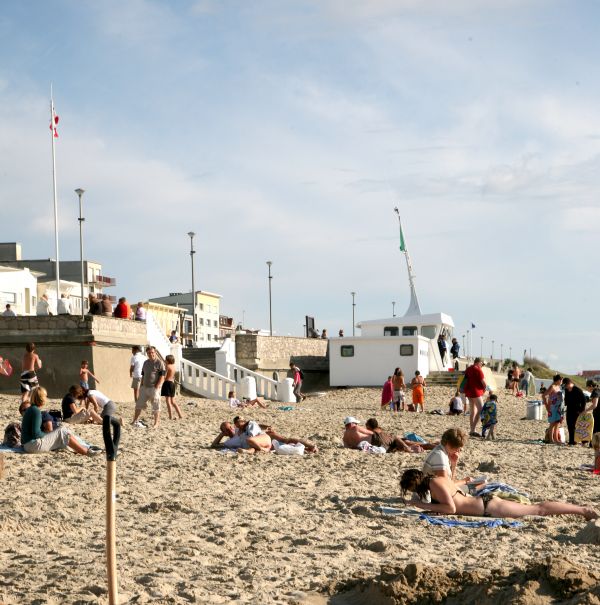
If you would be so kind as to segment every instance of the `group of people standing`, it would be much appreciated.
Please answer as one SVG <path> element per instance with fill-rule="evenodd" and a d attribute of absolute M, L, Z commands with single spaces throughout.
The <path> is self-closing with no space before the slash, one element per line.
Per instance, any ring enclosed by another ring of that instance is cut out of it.
<path fill-rule="evenodd" d="M 381 399 L 381 407 L 389 406 L 391 411 L 407 411 L 424 412 L 425 398 L 425 390 L 426 382 L 424 378 L 417 369 L 409 385 L 406 384 L 403 371 L 398 366 L 394 371 L 393 375 L 389 376 L 383 387 Z M 406 390 L 410 387 L 412 395 L 410 404 L 406 402 Z"/>

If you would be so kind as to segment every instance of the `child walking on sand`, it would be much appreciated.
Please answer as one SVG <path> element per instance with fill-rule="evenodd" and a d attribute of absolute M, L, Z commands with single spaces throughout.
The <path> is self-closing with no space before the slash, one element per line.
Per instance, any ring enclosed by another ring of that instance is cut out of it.
<path fill-rule="evenodd" d="M 98 385 L 100 383 L 99 379 L 89 370 L 89 362 L 86 360 L 82 360 L 79 374 L 80 378 L 80 386 L 86 391 L 90 390 L 89 383 L 89 377 L 91 376 L 95 381 Z"/>
<path fill-rule="evenodd" d="M 490 394 L 482 409 L 481 415 L 482 429 L 482 438 L 495 440 L 495 427 L 497 423 L 497 405 L 498 397 L 494 394 Z M 489 429 L 489 433 L 486 435 Z"/>
<path fill-rule="evenodd" d="M 394 411 L 393 390 L 392 376 L 388 376 L 387 380 L 383 386 L 381 398 L 381 407 L 383 408 L 389 405 L 390 411 Z"/>
<path fill-rule="evenodd" d="M 161 396 L 165 397 L 169 419 L 173 419 L 173 415 L 172 410 L 174 409 L 179 419 L 181 419 L 182 415 L 180 407 L 175 401 L 175 376 L 176 370 L 175 363 L 175 359 L 173 355 L 167 355 L 165 359 L 166 365 L 166 372 L 164 381 L 161 388 Z"/>
<path fill-rule="evenodd" d="M 414 377 L 411 382 L 412 392 L 412 400 L 415 412 L 419 412 L 419 406 L 421 407 L 420 411 L 424 413 L 424 405 L 425 399 L 424 394 L 425 380 L 418 370 L 417 370 Z"/>
<path fill-rule="evenodd" d="M 393 392 L 394 404 L 396 411 L 405 411 L 405 396 L 404 391 L 406 387 L 403 371 L 399 368 L 396 368 L 393 375 L 392 379 L 393 385 Z"/>

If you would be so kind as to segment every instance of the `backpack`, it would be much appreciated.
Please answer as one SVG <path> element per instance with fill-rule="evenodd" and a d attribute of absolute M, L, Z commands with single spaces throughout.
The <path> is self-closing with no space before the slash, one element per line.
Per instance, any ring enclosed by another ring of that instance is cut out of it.
<path fill-rule="evenodd" d="M 16 448 L 21 447 L 21 423 L 14 422 L 7 425 L 4 431 L 4 435 L 3 444 L 12 448 Z"/>

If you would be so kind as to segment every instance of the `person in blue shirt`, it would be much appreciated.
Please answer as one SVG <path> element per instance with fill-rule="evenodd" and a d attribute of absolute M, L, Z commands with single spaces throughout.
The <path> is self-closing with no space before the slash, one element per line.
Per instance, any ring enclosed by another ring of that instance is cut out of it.
<path fill-rule="evenodd" d="M 40 453 L 63 449 L 69 447 L 79 454 L 90 456 L 98 455 L 103 450 L 93 446 L 88 447 L 81 444 L 78 440 L 66 427 L 62 426 L 50 432 L 43 432 L 42 427 L 43 422 L 41 409 L 47 400 L 47 390 L 38 386 L 32 390 L 30 398 L 31 406 L 25 412 L 22 419 L 21 434 L 21 443 L 26 453 Z"/>

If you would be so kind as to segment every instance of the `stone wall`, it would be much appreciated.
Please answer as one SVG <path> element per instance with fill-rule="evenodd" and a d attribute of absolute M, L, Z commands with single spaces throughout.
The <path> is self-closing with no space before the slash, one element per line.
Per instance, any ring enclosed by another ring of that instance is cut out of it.
<path fill-rule="evenodd" d="M 280 380 L 288 376 L 290 361 L 296 363 L 303 371 L 305 378 L 305 385 L 307 389 L 328 387 L 329 361 L 327 356 L 328 340 L 297 337 L 264 336 L 253 334 L 236 334 L 235 339 L 237 364 L 272 378 Z"/>
<path fill-rule="evenodd" d="M 0 356 L 8 358 L 14 369 L 12 377 L 0 377 L 0 392 L 19 394 L 19 376 L 26 343 L 33 341 L 44 366 L 37 372 L 40 384 L 46 388 L 52 398 L 63 397 L 70 385 L 79 383 L 79 370 L 82 359 L 88 360 L 91 370 L 100 380 L 99 389 L 115 401 L 129 401 L 133 399 L 129 375 L 129 363 L 132 345 L 144 346 L 146 342 L 146 327 L 145 323 L 99 316 L 74 316 L 63 315 L 40 317 L 34 316 L 0 317 Z"/>

